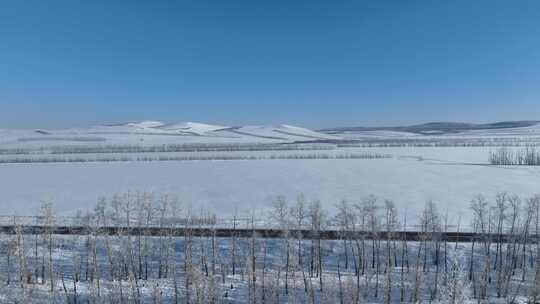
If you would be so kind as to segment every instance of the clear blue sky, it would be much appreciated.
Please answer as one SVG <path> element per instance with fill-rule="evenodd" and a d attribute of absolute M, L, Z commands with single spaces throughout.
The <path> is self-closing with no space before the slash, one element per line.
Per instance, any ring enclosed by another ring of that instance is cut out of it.
<path fill-rule="evenodd" d="M 405 124 L 432 121 L 482 121 L 540 119 L 540 1 L 455 0 L 449 1 L 359 1 L 294 1 L 243 1 L 235 0 L 197 1 L 3 0 L 0 4 L 0 127 L 62 127 L 131 120 L 198 121 L 231 125 L 288 123 L 314 128 L 336 126 Z"/>

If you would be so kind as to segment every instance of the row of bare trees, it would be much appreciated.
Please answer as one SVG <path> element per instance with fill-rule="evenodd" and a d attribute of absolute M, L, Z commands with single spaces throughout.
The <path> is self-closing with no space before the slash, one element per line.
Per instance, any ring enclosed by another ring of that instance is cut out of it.
<path fill-rule="evenodd" d="M 537 150 L 535 146 L 530 146 L 530 145 L 520 149 L 513 149 L 505 147 L 500 148 L 494 151 L 490 151 L 489 160 L 490 164 L 497 165 L 521 165 L 536 166 L 540 165 L 540 151 Z"/>
<path fill-rule="evenodd" d="M 70 141 L 93 142 L 92 144 L 64 145 L 43 146 L 19 148 L 0 148 L 0 155 L 50 154 L 58 154 L 117 153 L 155 153 L 178 152 L 221 152 L 244 151 L 282 151 L 305 150 L 332 150 L 336 148 L 336 144 L 314 142 L 310 143 L 281 144 L 271 143 L 195 143 L 173 144 L 161 144 L 157 145 L 149 144 L 101 144 L 104 138 L 73 137 L 65 138 Z M 21 138 L 21 141 L 31 141 L 35 138 Z M 59 141 L 63 138 L 54 137 Z"/>
<path fill-rule="evenodd" d="M 339 147 L 361 147 L 365 148 L 380 147 L 384 148 L 385 147 L 514 147 L 537 146 L 540 144 L 540 138 L 536 137 L 475 137 L 477 138 L 466 136 L 462 137 L 432 136 L 425 137 L 411 136 L 412 137 L 392 138 L 364 138 L 360 141 L 355 141 L 340 143 Z"/>
<path fill-rule="evenodd" d="M 407 217 L 399 214 L 394 202 L 369 196 L 357 202 L 340 201 L 331 215 L 320 201 L 307 199 L 301 194 L 292 203 L 282 196 L 275 197 L 269 209 L 262 214 L 250 213 L 244 222 L 236 214 L 230 222 L 232 233 L 226 237 L 217 237 L 216 231 L 221 222 L 215 215 L 183 205 L 175 196 L 138 192 L 131 192 L 99 199 L 93 211 L 79 217 L 90 233 L 83 235 L 58 236 L 53 233 L 57 221 L 51 204 L 44 204 L 34 224 L 45 228 L 38 233 L 29 233 L 14 219 L 15 234 L 0 235 L 0 268 L 4 270 L 0 276 L 0 303 L 181 303 L 463 303 L 469 299 L 483 304 L 499 297 L 510 303 L 520 297 L 534 304 L 540 299 L 540 247 L 537 236 L 539 225 L 540 195 L 524 199 L 508 193 L 499 193 L 492 202 L 479 194 L 470 201 L 471 223 L 457 223 L 457 230 L 472 230 L 475 236 L 469 244 L 457 239 L 451 243 L 443 235 L 450 227 L 448 215 L 440 212 L 436 203 L 429 201 L 418 215 L 410 220 L 418 225 L 419 241 L 409 241 L 402 232 L 407 229 Z M 282 237 L 269 239 L 257 233 L 261 215 L 274 225 Z M 338 229 L 339 240 L 324 240 L 322 236 L 329 229 Z M 149 235 L 143 227 L 159 227 L 161 234 Z M 101 227 L 122 227 L 113 234 L 103 233 Z M 241 228 L 253 231 L 250 235 L 235 233 Z M 203 227 L 206 234 L 195 234 L 194 229 Z M 177 227 L 184 227 L 182 236 L 174 233 Z M 309 236 L 306 240 L 300 230 L 310 230 Z"/>
<path fill-rule="evenodd" d="M 10 157 L 0 158 L 0 164 L 17 163 L 74 163 L 97 162 L 119 162 L 142 161 L 148 162 L 157 161 L 181 161 L 226 160 L 263 160 L 268 159 L 272 160 L 295 159 L 376 159 L 391 158 L 393 155 L 372 152 L 350 153 L 333 153 L 319 152 L 315 153 L 311 152 L 306 153 L 292 152 L 277 154 L 256 154 L 252 155 L 246 154 L 214 154 L 202 155 L 198 154 L 178 155 L 179 154 L 171 155 L 152 155 L 152 153 L 143 154 L 132 156 L 121 156 L 110 155 L 102 156 L 98 154 L 85 157 L 68 155 L 69 156 L 58 156 L 58 154 L 44 155 L 35 155 Z"/>

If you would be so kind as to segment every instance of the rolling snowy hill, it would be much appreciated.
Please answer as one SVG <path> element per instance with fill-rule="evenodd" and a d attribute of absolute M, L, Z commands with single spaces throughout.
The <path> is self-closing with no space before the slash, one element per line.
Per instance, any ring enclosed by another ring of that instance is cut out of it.
<path fill-rule="evenodd" d="M 446 122 L 434 122 L 408 126 L 386 127 L 355 127 L 333 128 L 320 130 L 319 132 L 331 135 L 339 136 L 347 139 L 378 138 L 400 138 L 423 137 L 492 137 L 519 136 L 540 136 L 540 121 L 508 121 L 506 122 L 501 122 L 481 124 Z"/>
<path fill-rule="evenodd" d="M 74 146 L 83 145 L 88 146 L 97 145 L 101 146 L 122 145 L 156 145 L 179 144 L 231 144 L 292 143 L 300 141 L 321 140 L 335 140 L 340 138 L 336 136 L 317 132 L 307 129 L 288 125 L 268 126 L 249 126 L 233 127 L 191 122 L 165 123 L 157 121 L 143 121 L 118 124 L 101 125 L 87 128 L 79 128 L 48 130 L 44 129 L 24 130 L 0 129 L 0 149 L 22 149 L 29 148 L 36 149 L 54 146 Z"/>

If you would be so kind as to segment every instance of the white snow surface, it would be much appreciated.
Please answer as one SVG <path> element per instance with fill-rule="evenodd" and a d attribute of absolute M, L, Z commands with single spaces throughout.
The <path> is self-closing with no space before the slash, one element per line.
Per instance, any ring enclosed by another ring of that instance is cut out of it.
<path fill-rule="evenodd" d="M 78 210 L 92 209 L 98 196 L 130 191 L 149 191 L 175 194 L 187 205 L 210 210 L 222 216 L 230 216 L 236 208 L 240 212 L 267 208 L 274 195 L 285 195 L 292 201 L 301 192 L 309 199 L 319 199 L 330 212 L 340 200 L 345 199 L 355 203 L 372 194 L 384 199 L 393 199 L 400 210 L 407 213 L 410 224 L 428 200 L 433 200 L 454 219 L 461 217 L 465 222 L 469 217 L 469 201 L 480 192 L 491 200 L 498 192 L 505 191 L 526 197 L 540 192 L 540 167 L 501 167 L 488 165 L 488 154 L 497 147 L 401 147 L 396 148 L 343 148 L 321 152 L 304 151 L 303 154 L 316 153 L 350 154 L 364 152 L 394 155 L 389 159 L 266 159 L 265 160 L 125 162 L 0 164 L 0 215 L 31 215 L 36 213 L 43 201 L 52 201 L 57 211 L 64 215 L 72 215 Z M 119 124 L 57 130 L 22 130 L 0 129 L 0 149 L 37 149 L 61 146 L 158 145 L 173 144 L 288 143 L 339 138 L 291 125 L 233 127 L 189 122 L 169 123 L 144 121 Z M 506 136 L 513 138 L 540 136 L 540 126 L 523 128 L 474 131 L 462 134 L 440 136 L 468 138 Z M 216 152 L 210 151 L 203 155 L 247 155 L 302 154 L 298 151 L 242 151 Z M 393 132 L 371 132 L 363 135 L 370 137 L 396 138 L 418 136 Z M 190 155 L 185 152 L 170 152 L 162 155 Z M 97 157 L 91 154 L 77 154 L 72 157 Z M 0 157 L 20 157 L 15 154 Z"/>
<path fill-rule="evenodd" d="M 304 128 L 286 125 L 280 125 L 278 126 L 247 126 L 236 128 L 232 128 L 226 131 L 246 136 L 251 136 L 256 138 L 277 140 L 280 141 L 305 141 L 314 140 L 335 139 L 340 138 L 335 136 L 325 134 L 317 132 Z"/>
<path fill-rule="evenodd" d="M 206 124 L 193 122 L 184 122 L 180 123 L 165 124 L 158 127 L 161 130 L 172 132 L 185 133 L 189 134 L 189 133 L 202 136 L 206 135 L 211 132 L 226 128 L 228 127 L 223 126 Z"/>
<path fill-rule="evenodd" d="M 300 193 L 304 193 L 308 199 L 319 199 L 330 212 L 341 199 L 357 202 L 371 194 L 381 198 L 394 200 L 402 214 L 406 211 L 409 223 L 413 223 L 426 201 L 432 200 L 455 221 L 460 216 L 465 223 L 470 218 L 469 203 L 474 196 L 480 193 L 491 199 L 501 191 L 516 193 L 524 198 L 540 192 L 540 167 L 500 167 L 486 165 L 486 153 L 490 148 L 372 148 L 361 150 L 395 154 L 393 159 L 293 160 L 218 161 L 96 163 L 10 164 L 0 165 L 0 183 L 2 187 L 2 198 L 0 202 L 0 214 L 34 214 L 43 200 L 51 200 L 59 212 L 66 215 L 72 214 L 79 209 L 92 209 L 99 195 L 109 196 L 115 193 L 140 190 L 176 194 L 183 203 L 198 208 L 206 208 L 223 216 L 231 216 L 236 208 L 240 212 L 267 208 L 274 195 L 285 195 L 292 201 Z"/>

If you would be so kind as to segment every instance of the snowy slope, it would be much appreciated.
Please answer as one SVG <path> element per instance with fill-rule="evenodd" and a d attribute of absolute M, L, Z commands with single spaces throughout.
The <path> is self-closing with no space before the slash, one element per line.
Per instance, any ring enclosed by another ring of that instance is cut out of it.
<path fill-rule="evenodd" d="M 212 136 L 212 132 L 227 128 L 227 127 L 223 126 L 206 124 L 193 122 L 183 122 L 179 123 L 175 123 L 167 124 L 156 127 L 156 129 L 162 130 L 162 131 L 175 133 L 189 135 Z"/>
<path fill-rule="evenodd" d="M 20 130 L 0 129 L 0 149 L 22 149 L 29 148 L 33 149 L 63 146 L 63 145 L 74 146 L 83 145 L 88 146 L 97 145 L 101 146 L 122 145 L 156 145 L 179 144 L 221 144 L 252 143 L 256 144 L 263 143 L 291 143 L 299 141 L 308 141 L 340 138 L 335 136 L 316 132 L 308 129 L 286 125 L 274 126 L 254 126 L 232 127 L 192 122 L 165 123 L 157 121 L 143 121 L 118 124 L 102 125 L 85 128 L 77 128 L 50 130 L 41 129 L 37 130 Z"/>
<path fill-rule="evenodd" d="M 536 124 L 534 125 L 525 127 L 509 128 L 494 129 L 480 130 L 473 130 L 464 132 L 461 134 L 472 136 L 476 135 L 485 136 L 540 136 L 540 124 Z"/>
<path fill-rule="evenodd" d="M 384 139 L 405 138 L 420 138 L 424 137 L 429 138 L 445 138 L 458 137 L 462 138 L 473 137 L 531 137 L 540 136 L 540 122 L 535 122 L 524 121 L 522 122 L 504 122 L 489 124 L 482 124 L 478 125 L 472 124 L 448 123 L 429 123 L 420 125 L 399 127 L 363 128 L 364 127 L 350 128 L 339 128 L 323 130 L 321 132 L 338 136 L 347 139 L 380 138 Z"/>
<path fill-rule="evenodd" d="M 226 132 L 237 134 L 242 136 L 246 136 L 254 138 L 275 140 L 282 141 L 308 141 L 319 140 L 338 139 L 339 137 L 313 131 L 308 129 L 287 125 L 281 125 L 277 126 L 251 126 L 235 127 L 224 130 Z"/>

